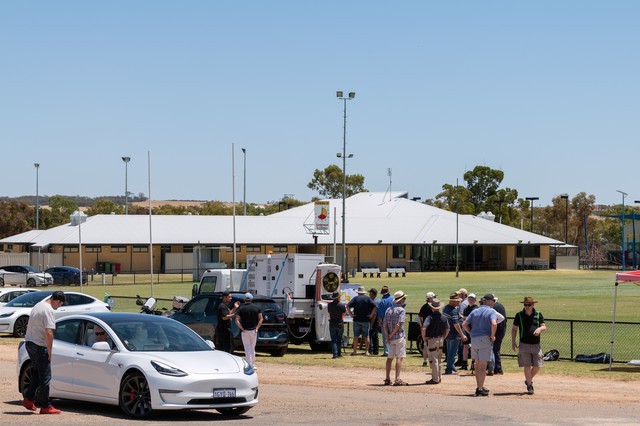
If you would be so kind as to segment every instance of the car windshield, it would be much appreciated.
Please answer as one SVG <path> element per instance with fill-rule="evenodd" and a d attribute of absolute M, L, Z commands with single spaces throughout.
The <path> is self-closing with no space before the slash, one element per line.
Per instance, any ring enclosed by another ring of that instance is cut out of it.
<path fill-rule="evenodd" d="M 33 292 L 22 295 L 14 299 L 10 302 L 5 305 L 5 307 L 26 308 L 31 308 L 35 306 L 39 302 L 51 295 L 53 293 L 50 291 L 36 291 L 38 292 Z"/>
<path fill-rule="evenodd" d="M 128 350 L 135 351 L 188 352 L 197 351 L 212 350 L 204 341 L 187 327 L 180 323 L 172 320 L 164 319 L 155 321 L 149 320 L 137 320 L 113 321 L 110 325 L 113 330 Z"/>
<path fill-rule="evenodd" d="M 30 272 L 33 273 L 39 273 L 42 272 L 38 269 L 34 267 L 27 265 L 25 265 L 24 268 Z"/>

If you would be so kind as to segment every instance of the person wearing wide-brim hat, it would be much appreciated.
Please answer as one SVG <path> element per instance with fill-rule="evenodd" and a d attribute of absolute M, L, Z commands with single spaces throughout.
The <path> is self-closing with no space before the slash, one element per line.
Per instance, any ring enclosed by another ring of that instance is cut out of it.
<path fill-rule="evenodd" d="M 525 383 L 529 395 L 534 394 L 533 379 L 544 363 L 540 342 L 540 334 L 547 330 L 546 325 L 542 314 L 534 309 L 534 305 L 538 302 L 532 297 L 526 295 L 521 302 L 524 309 L 515 315 L 512 330 L 512 347 L 514 351 L 518 349 L 518 365 L 524 369 Z M 519 335 L 519 346 L 516 342 L 516 335 Z"/>
<path fill-rule="evenodd" d="M 389 350 L 386 363 L 386 377 L 383 384 L 388 385 L 392 384 L 390 377 L 390 372 L 394 357 L 396 361 L 395 370 L 395 377 L 394 386 L 403 386 L 408 384 L 400 378 L 401 369 L 403 361 L 406 356 L 406 345 L 404 327 L 406 312 L 404 307 L 406 304 L 406 294 L 401 290 L 394 293 L 394 303 L 393 307 L 388 308 L 383 321 L 383 331 L 389 344 Z"/>
<path fill-rule="evenodd" d="M 327 309 L 329 316 L 329 329 L 331 337 L 333 360 L 342 356 L 341 350 L 342 346 L 344 329 L 344 317 L 347 311 L 346 305 L 340 301 L 341 295 L 339 291 L 337 291 L 332 293 L 332 301 L 328 304 Z"/>
<path fill-rule="evenodd" d="M 450 330 L 445 340 L 446 358 L 447 362 L 444 375 L 457 374 L 454 363 L 456 358 L 461 340 L 466 341 L 467 337 L 465 336 L 461 327 L 462 322 L 459 313 L 458 307 L 461 300 L 457 292 L 455 292 L 450 294 L 447 305 L 442 309 L 442 314 L 448 321 Z"/>
<path fill-rule="evenodd" d="M 428 303 L 433 312 L 427 317 L 422 325 L 421 331 L 425 349 L 431 366 L 431 379 L 425 383 L 430 384 L 440 384 L 442 372 L 441 359 L 443 349 L 444 341 L 450 330 L 449 322 L 439 311 L 445 306 L 439 299 L 434 298 Z"/>
<path fill-rule="evenodd" d="M 365 356 L 369 356 L 369 335 L 371 320 L 376 313 L 377 306 L 366 293 L 364 286 L 359 286 L 357 290 L 358 296 L 351 299 L 347 305 L 353 318 L 353 351 L 351 355 L 353 356 L 357 355 L 357 349 L 360 336 L 363 338 L 365 346 Z"/>

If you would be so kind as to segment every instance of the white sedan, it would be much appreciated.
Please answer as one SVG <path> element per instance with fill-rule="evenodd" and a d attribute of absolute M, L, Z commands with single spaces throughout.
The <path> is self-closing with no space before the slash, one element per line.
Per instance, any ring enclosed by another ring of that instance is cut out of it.
<path fill-rule="evenodd" d="M 14 299 L 24 294 L 38 291 L 37 289 L 27 288 L 0 288 L 0 307 L 3 306 Z"/>
<path fill-rule="evenodd" d="M 31 286 L 44 286 L 53 285 L 54 281 L 52 275 L 29 265 L 9 265 L 0 267 L 0 286 L 10 285 L 22 287 Z"/>
<path fill-rule="evenodd" d="M 215 409 L 225 415 L 241 415 L 258 403 L 258 378 L 253 368 L 241 358 L 215 349 L 212 342 L 204 340 L 183 324 L 165 317 L 135 313 L 97 313 L 71 316 L 57 320 L 51 359 L 52 377 L 50 384 L 50 397 L 117 405 L 128 415 L 135 418 L 147 418 L 156 410 Z M 32 368 L 24 343 L 19 344 L 17 371 L 20 390 L 24 393 L 32 379 Z"/>
<path fill-rule="evenodd" d="M 0 308 L 0 332 L 7 333 L 11 333 L 16 337 L 24 337 L 27 327 L 30 314 L 33 307 L 39 302 L 51 296 L 54 290 L 47 290 L 29 293 L 19 296 Z M 110 311 L 109 305 L 91 296 L 75 292 L 64 292 L 66 297 L 66 302 L 55 311 L 56 319 L 69 315 L 81 313 L 98 312 L 106 312 Z"/>

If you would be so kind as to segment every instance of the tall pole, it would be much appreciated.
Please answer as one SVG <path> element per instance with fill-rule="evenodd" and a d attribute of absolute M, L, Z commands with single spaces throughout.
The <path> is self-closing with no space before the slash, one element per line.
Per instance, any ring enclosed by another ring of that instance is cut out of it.
<path fill-rule="evenodd" d="M 236 144 L 232 143 L 232 168 L 232 210 L 233 220 L 232 224 L 233 232 L 233 255 L 232 257 L 233 269 L 237 269 L 236 258 L 236 213 L 235 190 L 235 145 Z"/>
<path fill-rule="evenodd" d="M 128 215 L 128 164 L 131 159 L 130 157 L 122 157 L 122 159 L 125 164 L 125 215 Z"/>
<path fill-rule="evenodd" d="M 36 221 L 35 226 L 36 224 L 36 230 L 39 230 L 39 170 L 40 164 L 38 163 L 34 163 L 34 165 L 36 169 Z"/>
<path fill-rule="evenodd" d="M 526 197 L 525 199 L 529 201 L 530 201 L 531 207 L 530 227 L 530 232 L 533 232 L 533 221 L 534 207 L 533 203 L 534 201 L 539 199 L 539 197 Z"/>
<path fill-rule="evenodd" d="M 620 190 L 615 191 L 620 193 L 622 197 L 622 213 L 621 217 L 622 223 L 622 236 L 621 240 L 622 246 L 622 259 L 621 261 L 622 271 L 626 271 L 626 264 L 625 241 L 625 207 L 624 202 L 625 198 L 628 194 Z"/>
<path fill-rule="evenodd" d="M 242 147 L 243 157 L 243 214 L 245 217 L 247 213 L 246 194 L 246 149 Z"/>
<path fill-rule="evenodd" d="M 347 104 L 347 100 L 352 100 L 355 96 L 355 92 L 350 92 L 347 97 L 343 96 L 343 91 L 338 91 L 337 94 L 338 99 L 343 100 L 344 107 L 343 108 L 343 149 L 342 154 L 338 153 L 338 157 L 342 157 L 343 164 L 342 165 L 343 178 L 342 193 L 342 269 L 342 273 L 348 283 L 346 255 L 346 178 L 346 161 L 347 157 L 346 150 L 346 132 Z M 352 158 L 353 154 L 349 154 L 349 158 Z"/>

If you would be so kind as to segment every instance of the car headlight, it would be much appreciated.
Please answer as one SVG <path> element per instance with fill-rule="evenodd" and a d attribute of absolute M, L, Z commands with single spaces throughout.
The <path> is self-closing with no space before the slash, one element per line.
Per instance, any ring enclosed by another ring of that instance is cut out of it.
<path fill-rule="evenodd" d="M 188 375 L 187 373 L 179 369 L 164 363 L 155 361 L 151 361 L 151 365 L 155 368 L 158 373 L 165 375 L 177 377 L 183 377 Z"/>
<path fill-rule="evenodd" d="M 246 360 L 242 359 L 243 365 L 243 370 L 244 374 L 249 375 L 255 374 L 255 370 L 254 369 Z"/>

